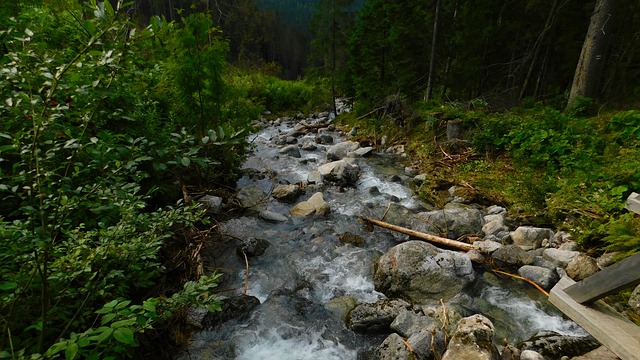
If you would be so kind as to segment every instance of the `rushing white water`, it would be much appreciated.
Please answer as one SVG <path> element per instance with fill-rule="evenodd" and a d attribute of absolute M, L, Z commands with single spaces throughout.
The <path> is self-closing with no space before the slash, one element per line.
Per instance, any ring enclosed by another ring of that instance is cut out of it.
<path fill-rule="evenodd" d="M 343 344 L 335 341 L 326 339 L 322 337 L 324 331 L 314 331 L 310 332 L 303 328 L 296 328 L 285 325 L 283 327 L 268 329 L 257 334 L 240 343 L 241 352 L 237 356 L 237 360 L 253 360 L 257 359 L 266 360 L 281 360 L 285 359 L 296 360 L 316 360 L 320 359 L 329 360 L 333 360 L 356 359 L 357 351 L 347 349 Z M 282 334 L 293 331 L 298 335 L 289 337 Z M 288 331 L 282 331 L 284 327 Z"/>

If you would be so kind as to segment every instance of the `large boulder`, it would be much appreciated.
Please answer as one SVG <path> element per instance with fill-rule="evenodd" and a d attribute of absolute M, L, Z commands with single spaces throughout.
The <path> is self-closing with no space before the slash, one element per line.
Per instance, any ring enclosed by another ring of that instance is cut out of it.
<path fill-rule="evenodd" d="M 407 241 L 392 248 L 377 261 L 375 269 L 374 282 L 376 290 L 380 291 L 391 297 L 400 297 L 417 304 L 425 304 L 442 299 L 446 300 L 452 297 L 468 284 L 474 280 L 475 276 L 471 261 L 466 255 L 446 250 L 442 250 L 430 244 L 420 241 Z"/>
<path fill-rule="evenodd" d="M 346 157 L 348 153 L 357 150 L 360 146 L 358 142 L 347 141 L 331 146 L 327 151 L 327 159 L 332 160 L 340 160 Z"/>
<path fill-rule="evenodd" d="M 537 352 L 547 359 L 559 359 L 565 356 L 569 357 L 582 355 L 600 346 L 598 342 L 591 337 L 583 337 L 565 336 L 552 332 L 541 332 L 530 339 L 522 343 L 521 351 L 532 350 Z"/>
<path fill-rule="evenodd" d="M 323 180 L 341 185 L 352 185 L 356 183 L 360 173 L 360 167 L 345 160 L 339 160 L 322 165 L 318 168 L 318 172 L 322 175 Z"/>
<path fill-rule="evenodd" d="M 322 192 L 318 192 L 313 195 L 306 201 L 301 202 L 297 204 L 290 210 L 290 214 L 294 217 L 306 217 L 312 215 L 327 215 L 330 211 L 330 207 L 324 200 Z"/>
<path fill-rule="evenodd" d="M 435 318 L 427 316 L 423 313 L 410 310 L 402 310 L 392 323 L 390 326 L 391 330 L 392 330 L 404 337 L 407 338 L 416 333 L 424 329 L 433 330 L 437 330 L 438 328 Z"/>
<path fill-rule="evenodd" d="M 423 330 L 409 337 L 406 341 L 399 335 L 394 332 L 386 338 L 380 346 L 375 349 L 374 356 L 376 360 L 413 360 L 418 359 L 423 360 L 440 359 L 444 351 L 445 343 L 444 333 L 440 332 L 433 333 L 427 330 Z"/>
<path fill-rule="evenodd" d="M 499 360 L 499 354 L 494 344 L 495 333 L 495 329 L 491 321 L 482 315 L 478 314 L 464 318 L 460 321 L 443 357 L 442 360 Z"/>
<path fill-rule="evenodd" d="M 455 239 L 468 234 L 476 234 L 481 232 L 484 222 L 482 213 L 478 210 L 466 205 L 457 203 L 448 203 L 443 210 L 436 210 L 417 214 L 411 224 L 414 230 Z"/>

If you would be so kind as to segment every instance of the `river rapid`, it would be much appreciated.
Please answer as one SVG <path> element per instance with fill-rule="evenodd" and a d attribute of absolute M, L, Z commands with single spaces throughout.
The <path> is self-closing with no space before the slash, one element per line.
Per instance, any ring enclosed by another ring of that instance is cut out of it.
<path fill-rule="evenodd" d="M 339 186 L 327 184 L 307 184 L 307 177 L 321 165 L 328 162 L 326 152 L 331 145 L 318 144 L 315 150 L 302 150 L 300 159 L 278 152 L 283 147 L 274 142 L 291 131 L 300 119 L 281 119 L 274 122 L 263 121 L 263 128 L 249 139 L 256 146 L 244 164 L 245 174 L 237 183 L 238 189 L 250 186 L 258 187 L 268 194 L 279 184 L 301 184 L 306 190 L 296 202 L 304 201 L 317 191 L 321 191 L 331 210 L 328 215 L 293 218 L 288 214 L 293 204 L 281 202 L 268 195 L 261 203 L 238 216 L 219 224 L 220 238 L 213 245 L 206 267 L 225 273 L 221 295 L 230 297 L 242 294 L 247 283 L 246 294 L 257 298 L 261 302 L 245 318 L 230 320 L 212 329 L 206 329 L 193 335 L 189 346 L 177 359 L 366 359 L 374 348 L 381 344 L 386 335 L 360 334 L 347 329 L 343 315 L 327 305 L 336 299 L 354 298 L 357 302 L 374 302 L 386 297 L 373 287 L 373 266 L 376 259 L 395 245 L 408 240 L 408 236 L 366 226 L 359 218 L 363 216 L 380 219 L 391 202 L 403 206 L 413 212 L 433 208 L 415 197 L 410 185 L 412 176 L 405 174 L 405 160 L 401 155 L 378 153 L 356 160 L 362 171 L 355 186 Z M 585 335 L 584 331 L 572 322 L 563 319 L 559 312 L 536 290 L 517 281 L 477 269 L 476 281 L 451 301 L 465 316 L 480 312 L 492 320 L 496 328 L 496 340 L 506 338 L 510 344 L 527 339 L 540 331 L 554 331 L 564 335 Z M 267 240 L 270 244 L 262 256 L 248 257 L 249 273 L 247 278 L 244 256 L 235 252 L 239 242 L 250 237 Z M 273 222 L 260 219 L 259 212 L 265 210 L 288 216 L 287 221 Z M 334 144 L 344 140 L 348 136 L 331 126 L 318 131 L 333 137 Z M 364 243 L 358 246 L 340 242 L 340 234 L 352 233 L 364 239 Z M 317 114 L 303 120 L 309 125 L 327 121 L 328 114 Z M 298 144 L 315 140 L 317 133 L 311 132 L 296 139 Z M 434 308 L 442 305 L 434 302 Z"/>

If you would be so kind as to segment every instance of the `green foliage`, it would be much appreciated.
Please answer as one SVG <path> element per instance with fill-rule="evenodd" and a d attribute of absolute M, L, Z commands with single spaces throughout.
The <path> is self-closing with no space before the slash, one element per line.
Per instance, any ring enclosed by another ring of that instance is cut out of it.
<path fill-rule="evenodd" d="M 160 250 L 176 231 L 205 222 L 202 211 L 181 205 L 148 207 L 148 191 L 166 184 L 216 179 L 236 171 L 246 151 L 244 119 L 228 118 L 222 121 L 224 101 L 212 104 L 221 109 L 214 129 L 202 128 L 214 125 L 209 118 L 177 118 L 167 111 L 169 99 L 160 97 L 152 86 L 160 83 L 158 75 L 159 64 L 151 30 L 137 31 L 124 15 L 121 2 L 115 10 L 106 1 L 102 7 L 94 2 L 86 12 L 95 16 L 84 19 L 70 12 L 52 13 L 45 8 L 31 8 L 21 13 L 2 34 L 8 52 L 0 61 L 0 187 L 4 205 L 0 212 L 0 311 L 2 356 L 21 357 L 49 351 L 46 356 L 85 357 L 127 357 L 136 344 L 135 335 L 191 303 L 200 303 L 219 310 L 217 300 L 208 293 L 216 284 L 217 276 L 186 284 L 183 291 L 160 303 L 152 298 L 137 305 L 127 300 L 107 302 L 114 298 L 125 298 L 151 288 L 164 270 L 159 259 Z M 208 96 L 217 92 L 215 73 L 200 73 L 211 86 L 198 87 L 192 95 L 198 99 L 198 90 Z M 93 313 L 105 303 L 101 327 L 92 328 Z M 174 102 L 177 108 L 200 103 L 178 97 Z M 69 33 L 63 42 L 51 42 L 63 33 Z M 156 313 L 156 306 L 167 310 Z M 197 135 L 188 129 L 200 129 Z"/>
<path fill-rule="evenodd" d="M 618 256 L 620 258 L 626 257 L 632 255 L 640 249 L 640 219 L 632 213 L 629 213 L 611 221 L 604 226 L 604 233 L 607 235 L 601 240 L 607 244 L 605 250 L 620 252 Z"/>

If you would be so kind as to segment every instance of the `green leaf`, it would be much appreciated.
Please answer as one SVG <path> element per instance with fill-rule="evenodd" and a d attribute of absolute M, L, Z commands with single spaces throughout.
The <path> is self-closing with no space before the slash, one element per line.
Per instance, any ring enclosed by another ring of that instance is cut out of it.
<path fill-rule="evenodd" d="M 184 156 L 181 160 L 182 165 L 185 166 L 185 167 L 190 165 L 191 161 L 189 158 L 185 157 Z"/>
<path fill-rule="evenodd" d="M 123 320 L 117 321 L 111 324 L 110 326 L 115 329 L 132 325 L 135 323 L 135 319 L 127 319 Z"/>
<path fill-rule="evenodd" d="M 106 340 L 113 334 L 114 330 L 113 328 L 107 327 L 101 327 L 97 329 L 96 328 L 96 332 L 101 331 L 101 333 L 97 335 L 88 338 L 91 340 L 94 340 L 98 342 L 98 343 L 102 342 Z"/>
<path fill-rule="evenodd" d="M 129 328 L 123 327 L 115 330 L 113 334 L 114 338 L 118 341 L 124 344 L 130 345 L 134 345 L 136 344 L 134 336 L 134 332 Z"/>
<path fill-rule="evenodd" d="M 107 314 L 103 316 L 101 320 L 101 324 L 104 325 L 110 322 L 115 318 L 117 314 L 111 313 L 112 314 Z"/>
<path fill-rule="evenodd" d="M 78 350 L 79 349 L 78 344 L 74 343 L 72 343 L 66 348 L 65 352 L 65 356 L 66 360 L 73 360 L 77 356 Z"/>
<path fill-rule="evenodd" d="M 143 309 L 148 311 L 151 312 L 156 312 L 156 308 L 155 304 L 154 304 L 150 301 L 145 301 L 142 305 Z"/>
<path fill-rule="evenodd" d="M 5 283 L 0 283 L 0 290 L 5 291 L 9 291 L 18 288 L 18 284 L 14 282 L 3 282 Z"/>

